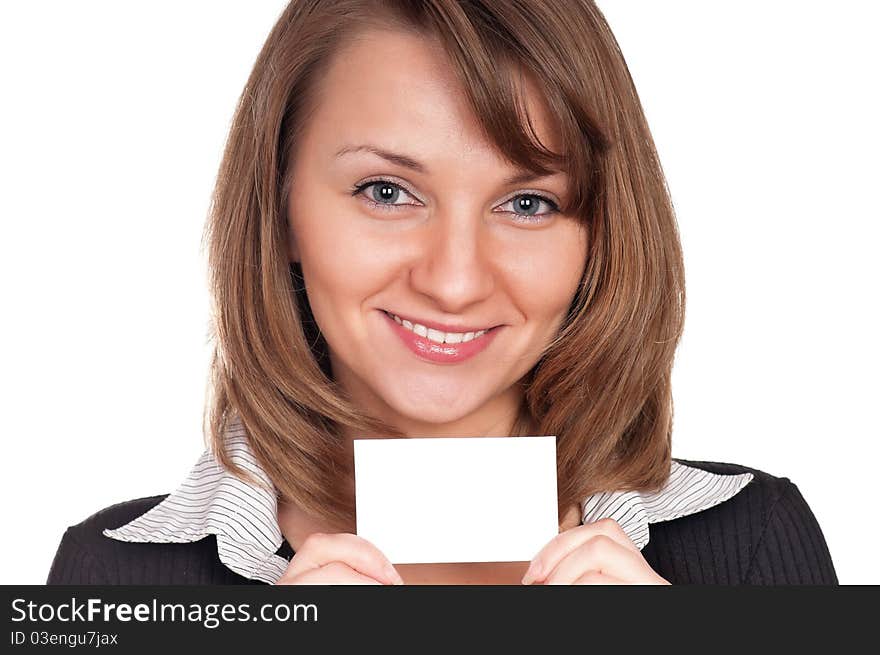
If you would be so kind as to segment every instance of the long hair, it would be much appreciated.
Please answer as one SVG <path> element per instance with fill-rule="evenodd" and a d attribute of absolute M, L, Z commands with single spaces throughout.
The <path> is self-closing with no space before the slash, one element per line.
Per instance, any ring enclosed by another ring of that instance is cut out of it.
<path fill-rule="evenodd" d="M 656 490 L 669 478 L 672 420 L 671 368 L 685 317 L 684 267 L 675 217 L 651 134 L 624 58 L 600 10 L 588 0 L 293 0 L 281 14 L 258 56 L 238 104 L 219 171 L 203 241 L 208 248 L 214 350 L 205 416 L 205 439 L 221 463 L 239 476 L 254 479 L 232 463 L 223 436 L 231 421 L 241 421 L 258 460 L 282 498 L 292 500 L 311 513 L 341 525 L 352 525 L 355 501 L 348 485 L 354 468 L 341 436 L 345 428 L 361 435 L 402 436 L 396 429 L 357 408 L 330 376 L 326 344 L 311 314 L 299 266 L 287 260 L 287 202 L 292 154 L 314 104 L 313 88 L 338 48 L 360 30 L 375 28 L 407 30 L 441 42 L 486 137 L 515 165 L 542 175 L 560 166 L 573 182 L 562 213 L 584 223 L 591 236 L 583 275 L 561 329 L 523 380 L 524 400 L 511 436 L 556 435 L 559 512 L 597 491 L 615 489 Z M 522 75 L 530 76 L 542 92 L 560 137 L 560 152 L 551 152 L 538 141 L 521 100 Z"/>

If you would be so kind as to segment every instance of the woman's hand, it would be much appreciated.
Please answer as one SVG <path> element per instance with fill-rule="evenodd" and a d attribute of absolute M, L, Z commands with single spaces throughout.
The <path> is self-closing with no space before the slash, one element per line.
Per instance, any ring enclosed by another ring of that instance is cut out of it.
<path fill-rule="evenodd" d="M 316 532 L 309 535 L 294 555 L 286 571 L 276 583 L 293 585 L 338 584 L 403 584 L 403 580 L 386 556 L 373 544 L 361 537 L 348 533 L 329 534 Z"/>
<path fill-rule="evenodd" d="M 523 579 L 524 584 L 540 583 L 547 584 L 650 584 L 669 585 L 670 583 L 656 573 L 647 563 L 639 550 L 615 520 L 607 518 L 595 522 L 579 526 L 563 531 L 546 544 L 533 559 Z"/>

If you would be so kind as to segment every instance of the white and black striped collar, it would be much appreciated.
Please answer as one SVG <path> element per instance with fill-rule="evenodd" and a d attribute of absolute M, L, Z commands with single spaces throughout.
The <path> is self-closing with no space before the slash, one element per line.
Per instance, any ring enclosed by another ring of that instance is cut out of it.
<path fill-rule="evenodd" d="M 103 530 L 105 536 L 128 542 L 176 543 L 193 542 L 211 535 L 216 535 L 219 559 L 231 570 L 247 578 L 272 584 L 280 578 L 290 563 L 277 553 L 284 540 L 277 522 L 277 500 L 274 494 L 242 481 L 221 467 L 210 452 L 206 450 L 177 490 L 145 513 L 119 528 Z M 703 511 L 731 498 L 752 480 L 752 473 L 721 475 L 673 461 L 669 479 L 660 491 L 653 493 L 631 491 L 601 492 L 591 496 L 581 503 L 582 523 L 593 522 L 606 517 L 615 519 L 639 549 L 649 542 L 649 524 L 673 519 Z M 269 478 L 257 462 L 249 446 L 244 429 L 236 421 L 225 433 L 231 456 L 235 462 L 275 489 Z"/>

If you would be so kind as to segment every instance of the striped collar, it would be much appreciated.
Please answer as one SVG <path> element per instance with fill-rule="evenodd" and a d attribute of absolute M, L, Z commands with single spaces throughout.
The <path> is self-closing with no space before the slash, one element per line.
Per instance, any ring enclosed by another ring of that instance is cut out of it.
<path fill-rule="evenodd" d="M 180 543 L 193 542 L 211 535 L 216 535 L 219 559 L 232 571 L 247 578 L 273 584 L 280 578 L 290 562 L 277 553 L 284 540 L 277 521 L 277 499 L 275 494 L 240 480 L 221 466 L 210 452 L 206 450 L 177 490 L 145 513 L 119 528 L 103 530 L 104 536 L 127 542 Z M 673 519 L 703 511 L 731 498 L 752 480 L 752 473 L 722 475 L 689 466 L 673 460 L 669 479 L 660 491 L 652 493 L 632 491 L 602 492 L 591 495 L 581 503 L 582 523 L 608 518 L 615 519 L 640 550 L 649 542 L 649 524 Z M 232 459 L 274 490 L 272 483 L 253 455 L 243 427 L 236 420 L 227 430 L 226 437 Z"/>

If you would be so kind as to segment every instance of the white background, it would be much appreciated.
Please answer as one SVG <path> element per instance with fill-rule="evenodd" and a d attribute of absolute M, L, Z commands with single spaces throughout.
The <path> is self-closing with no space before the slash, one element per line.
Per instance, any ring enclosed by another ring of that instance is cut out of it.
<path fill-rule="evenodd" d="M 202 451 L 201 420 L 208 368 L 206 270 L 199 238 L 236 97 L 284 1 L 190 2 L 4 2 L 0 7 L 0 188 L 2 316 L 0 323 L 0 396 L 3 411 L 2 544 L 0 583 L 43 583 L 63 530 L 103 507 L 123 500 L 173 491 Z M 738 462 L 793 480 L 804 495 L 823 528 L 842 583 L 880 583 L 880 564 L 872 552 L 880 537 L 876 518 L 878 355 L 878 130 L 876 14 L 871 2 L 737 2 L 608 0 L 600 2 L 628 61 L 651 125 L 677 209 L 686 259 L 688 300 L 686 330 L 674 368 L 674 455 L 690 459 Z"/>

